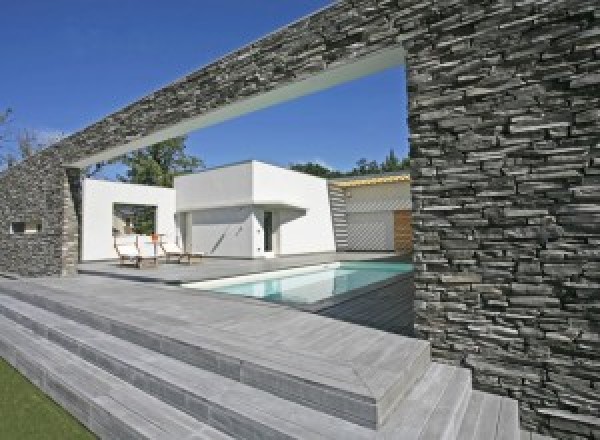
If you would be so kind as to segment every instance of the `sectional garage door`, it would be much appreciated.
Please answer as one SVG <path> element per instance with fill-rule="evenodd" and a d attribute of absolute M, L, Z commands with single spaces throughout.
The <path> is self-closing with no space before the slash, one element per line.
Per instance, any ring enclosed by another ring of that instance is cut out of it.
<path fill-rule="evenodd" d="M 348 213 L 348 242 L 351 250 L 366 251 L 394 251 L 394 216 L 392 211 L 384 211 L 382 212 L 374 212 Z"/>

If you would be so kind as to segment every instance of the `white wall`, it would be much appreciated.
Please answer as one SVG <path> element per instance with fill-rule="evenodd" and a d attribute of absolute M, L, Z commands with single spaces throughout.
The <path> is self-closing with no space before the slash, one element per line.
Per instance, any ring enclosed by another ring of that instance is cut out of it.
<path fill-rule="evenodd" d="M 276 250 L 279 255 L 333 251 L 335 247 L 326 180 L 256 161 L 252 161 L 176 178 L 177 212 L 191 212 L 191 242 L 193 251 L 204 252 L 208 255 L 252 258 L 265 256 L 263 247 L 264 239 L 262 223 L 264 210 L 273 211 L 277 236 L 275 240 Z"/>
<path fill-rule="evenodd" d="M 174 186 L 176 193 L 176 206 L 177 212 L 191 211 L 201 209 L 241 205 L 250 203 L 252 199 L 252 161 L 239 164 L 217 168 L 175 178 Z"/>
<path fill-rule="evenodd" d="M 167 239 L 172 240 L 176 238 L 174 217 L 176 197 L 173 189 L 112 182 L 89 179 L 84 179 L 82 186 L 82 242 L 81 257 L 82 261 L 91 261 L 117 258 L 112 234 L 113 208 L 114 203 L 156 206 L 156 233 L 165 234 Z"/>
<path fill-rule="evenodd" d="M 259 162 L 254 162 L 253 175 L 254 200 L 277 200 L 281 199 L 291 204 L 306 207 L 306 211 L 287 209 L 279 210 L 279 230 L 278 237 L 280 255 L 335 251 L 335 246 L 328 192 L 327 180 Z"/>
<path fill-rule="evenodd" d="M 202 252 L 209 256 L 240 257 L 249 258 L 253 257 L 253 240 L 255 219 L 253 207 L 247 206 L 243 207 L 224 208 L 193 211 L 190 215 L 191 219 L 191 244 L 193 252 Z"/>

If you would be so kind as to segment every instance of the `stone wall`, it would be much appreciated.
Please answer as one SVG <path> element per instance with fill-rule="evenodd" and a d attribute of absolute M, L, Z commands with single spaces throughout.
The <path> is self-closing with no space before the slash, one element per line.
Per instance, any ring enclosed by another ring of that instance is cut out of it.
<path fill-rule="evenodd" d="M 64 169 L 65 165 L 141 138 L 191 118 L 400 44 L 407 50 L 413 184 L 417 334 L 431 341 L 435 359 L 472 367 L 475 387 L 519 398 L 524 426 L 575 438 L 592 436 L 589 424 L 568 421 L 600 412 L 600 251 L 600 113 L 600 30 L 598 0 L 345 0 L 270 35 L 138 101 L 70 137 L 28 161 L 0 175 L 0 270 L 30 275 L 65 274 L 74 272 L 78 254 L 79 194 L 76 171 Z M 23 237 L 8 234 L 10 221 L 42 218 L 42 233 Z"/>
<path fill-rule="evenodd" d="M 521 1 L 469 2 L 469 7 L 454 6 L 468 2 L 423 2 L 419 7 L 427 30 L 407 45 L 408 53 L 415 241 L 417 334 L 431 341 L 435 359 L 471 367 L 475 388 L 519 398 L 523 426 L 537 428 L 561 438 L 588 438 L 594 428 L 584 422 L 586 415 L 600 415 L 600 3 L 596 1 Z"/>
<path fill-rule="evenodd" d="M 67 190 L 68 186 L 65 170 L 61 165 L 60 155 L 55 151 L 45 151 L 5 172 L 0 175 L 0 272 L 15 273 L 26 276 L 63 275 L 73 274 L 75 266 L 72 262 L 77 261 L 77 255 L 73 255 L 73 244 L 77 242 L 77 223 L 66 222 L 66 207 L 73 203 L 71 195 Z M 28 235 L 10 234 L 11 222 L 40 222 L 43 227 L 40 233 Z M 67 261 L 66 257 L 70 251 L 71 256 Z"/>

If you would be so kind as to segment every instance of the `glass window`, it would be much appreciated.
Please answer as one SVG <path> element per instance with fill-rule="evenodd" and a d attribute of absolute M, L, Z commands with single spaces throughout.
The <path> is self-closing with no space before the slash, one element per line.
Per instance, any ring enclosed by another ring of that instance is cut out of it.
<path fill-rule="evenodd" d="M 42 223 L 38 221 L 30 221 L 28 222 L 12 222 L 10 228 L 10 234 L 36 234 L 42 232 Z"/>

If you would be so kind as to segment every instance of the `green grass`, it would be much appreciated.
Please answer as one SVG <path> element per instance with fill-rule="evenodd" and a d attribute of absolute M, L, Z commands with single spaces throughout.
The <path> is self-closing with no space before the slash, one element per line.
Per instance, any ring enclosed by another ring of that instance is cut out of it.
<path fill-rule="evenodd" d="M 32 384 L 9 364 L 0 358 L 0 439 L 21 440 L 83 440 L 94 439 L 97 438 L 68 413 L 55 403 Z"/>

